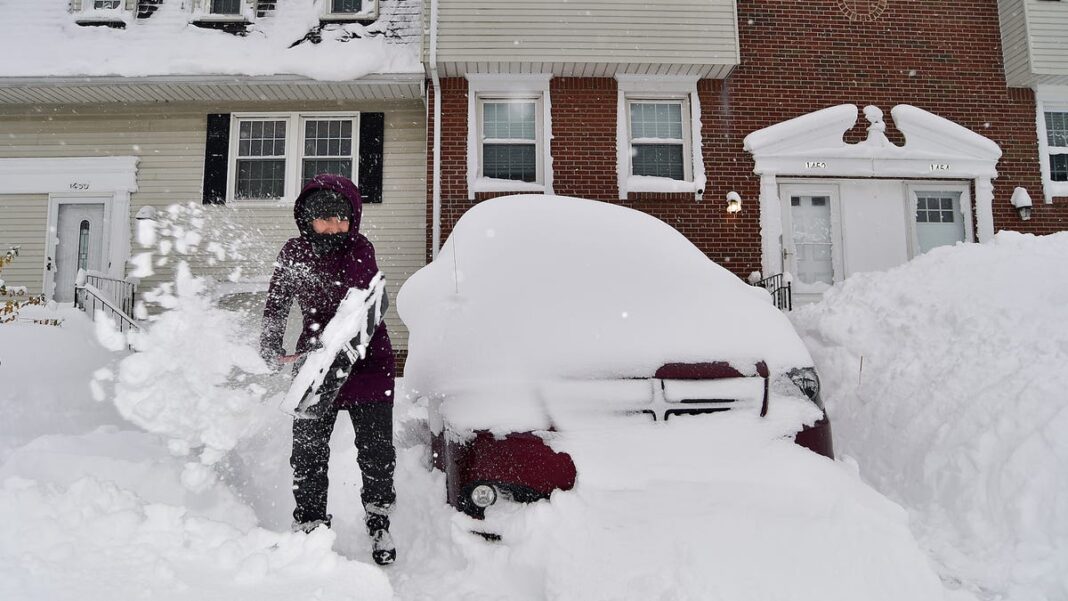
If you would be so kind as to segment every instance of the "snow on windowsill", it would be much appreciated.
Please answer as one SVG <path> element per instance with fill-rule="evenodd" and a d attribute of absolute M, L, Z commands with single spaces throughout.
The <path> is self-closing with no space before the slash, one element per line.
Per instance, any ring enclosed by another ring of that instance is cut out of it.
<path fill-rule="evenodd" d="M 663 177 L 643 176 L 638 176 L 632 175 L 627 178 L 626 183 L 626 189 L 627 193 L 636 192 L 677 193 L 697 193 L 697 188 L 694 182 L 690 181 L 681 181 Z"/>
<path fill-rule="evenodd" d="M 380 22 L 367 26 L 355 23 L 322 28 L 320 44 L 305 42 L 292 46 L 320 25 L 321 12 L 314 0 L 296 0 L 280 3 L 272 14 L 254 20 L 246 36 L 237 36 L 213 29 L 197 27 L 191 21 L 204 20 L 208 15 L 188 10 L 178 2 L 163 2 L 150 19 L 134 19 L 129 11 L 109 9 L 69 13 L 69 0 L 11 0 L 0 3 L 0 53 L 10 58 L 0 63 L 0 77 L 140 77 L 197 75 L 237 75 L 250 76 L 295 75 L 323 81 L 341 81 L 357 79 L 372 74 L 422 73 L 418 44 L 389 44 L 380 31 Z M 124 21 L 125 29 L 83 27 L 76 22 L 100 21 Z"/>
<path fill-rule="evenodd" d="M 471 190 L 476 193 L 485 192 L 545 192 L 545 184 L 494 178 L 478 177 L 471 184 Z"/>

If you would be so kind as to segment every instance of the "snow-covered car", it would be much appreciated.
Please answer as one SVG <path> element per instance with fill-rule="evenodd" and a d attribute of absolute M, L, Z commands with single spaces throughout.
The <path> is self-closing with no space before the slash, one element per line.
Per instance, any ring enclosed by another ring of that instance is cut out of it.
<path fill-rule="evenodd" d="M 533 501 L 570 488 L 583 476 L 567 453 L 553 449 L 553 438 L 561 432 L 612 427 L 625 421 L 715 420 L 720 413 L 772 416 L 780 404 L 804 405 L 807 412 L 792 431 L 798 444 L 833 459 L 830 425 L 820 397 L 819 381 L 811 358 L 786 316 L 774 307 L 764 289 L 754 288 L 712 261 L 670 225 L 641 212 L 597 201 L 545 195 L 516 195 L 483 202 L 463 214 L 435 260 L 412 276 L 403 286 L 396 303 L 410 334 L 405 380 L 408 393 L 427 402 L 435 467 L 445 473 L 448 503 L 477 519 L 498 500 Z"/>

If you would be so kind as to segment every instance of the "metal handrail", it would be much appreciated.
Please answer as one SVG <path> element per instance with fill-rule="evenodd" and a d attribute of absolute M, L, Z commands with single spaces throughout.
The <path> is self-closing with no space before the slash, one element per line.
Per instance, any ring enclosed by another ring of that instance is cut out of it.
<path fill-rule="evenodd" d="M 106 298 L 126 315 L 132 315 L 135 305 L 137 284 L 136 280 L 115 278 L 104 273 L 90 270 L 79 269 L 76 279 L 76 287 L 80 284 L 91 285 L 100 293 L 102 297 Z"/>
<path fill-rule="evenodd" d="M 778 309 L 785 311 L 792 311 L 792 282 L 787 281 L 783 273 L 779 273 L 751 283 L 752 285 L 764 288 L 771 294 L 773 302 Z"/>
<path fill-rule="evenodd" d="M 132 317 L 110 301 L 102 291 L 91 284 L 85 283 L 75 283 L 75 306 L 84 311 L 94 320 L 98 310 L 102 311 L 115 321 L 120 331 L 124 333 L 130 330 L 139 330 L 140 328 Z"/>

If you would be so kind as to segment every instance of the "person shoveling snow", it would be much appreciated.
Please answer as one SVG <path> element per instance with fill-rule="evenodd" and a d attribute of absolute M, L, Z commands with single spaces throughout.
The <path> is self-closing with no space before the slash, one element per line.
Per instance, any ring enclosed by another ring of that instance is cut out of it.
<path fill-rule="evenodd" d="M 328 338 L 336 328 L 328 325 L 341 311 L 342 302 L 351 289 L 371 290 L 378 271 L 374 249 L 369 240 L 359 232 L 362 202 L 358 189 L 348 178 L 321 174 L 307 184 L 295 202 L 294 214 L 301 236 L 287 241 L 277 259 L 264 311 L 261 351 L 267 363 L 279 368 L 320 346 L 329 347 L 333 342 L 344 343 L 352 334 L 335 341 Z M 385 323 L 379 322 L 352 364 L 331 405 L 318 408 L 318 416 L 294 419 L 292 457 L 295 502 L 294 529 L 310 531 L 321 525 L 330 526 L 331 517 L 327 512 L 329 441 L 339 410 L 348 410 L 355 432 L 359 463 L 363 481 L 361 495 L 366 515 L 366 527 L 373 541 L 373 559 L 380 564 L 392 563 L 397 555 L 389 531 L 389 515 L 395 501 L 394 481 L 395 451 L 392 440 L 392 419 L 396 361 Z M 285 354 L 282 340 L 290 307 L 295 298 L 301 310 L 304 322 L 294 355 Z M 309 386 L 299 374 L 297 383 L 301 396 Z M 334 369 L 324 370 L 331 372 L 329 380 L 339 379 Z M 324 392 L 322 385 L 315 385 L 316 393 Z M 361 328 L 365 322 L 355 319 Z"/>

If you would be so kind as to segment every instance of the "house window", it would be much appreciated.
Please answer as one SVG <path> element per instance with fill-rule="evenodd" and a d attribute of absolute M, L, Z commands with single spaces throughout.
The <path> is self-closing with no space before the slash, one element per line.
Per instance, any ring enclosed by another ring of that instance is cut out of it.
<path fill-rule="evenodd" d="M 530 99 L 494 100 L 480 99 L 482 177 L 527 182 L 538 182 L 537 123 L 537 101 Z"/>
<path fill-rule="evenodd" d="M 677 180 L 689 180 L 689 152 L 687 108 L 685 100 L 634 100 L 628 101 L 631 175 L 659 177 Z"/>
<path fill-rule="evenodd" d="M 231 124 L 230 198 L 240 200 L 267 200 L 296 197 L 302 187 L 315 176 L 323 173 L 338 174 L 355 180 L 358 151 L 358 115 L 350 113 L 345 114 L 274 113 L 270 114 L 233 115 Z"/>
<path fill-rule="evenodd" d="M 211 0 L 210 12 L 213 14 L 224 15 L 240 15 L 242 12 L 242 4 L 243 0 Z"/>
<path fill-rule="evenodd" d="M 686 76 L 647 76 L 620 74 L 615 76 L 618 84 L 616 131 L 617 151 L 617 181 L 619 198 L 626 201 L 632 193 L 669 193 L 692 194 L 697 201 L 703 197 L 706 180 L 701 150 L 700 121 L 701 106 L 697 91 L 697 78 Z"/>
<path fill-rule="evenodd" d="M 96 10 L 104 10 L 117 9 L 121 8 L 122 0 L 93 0 L 92 8 Z"/>
<path fill-rule="evenodd" d="M 263 199 L 280 198 L 285 194 L 286 172 L 286 140 L 287 120 L 247 120 L 240 122 L 237 165 L 237 176 L 235 182 L 235 199 Z"/>
<path fill-rule="evenodd" d="M 551 104 L 549 84 L 552 74 L 468 74 L 467 184 L 469 200 L 475 200 L 477 194 L 483 192 L 508 192 L 553 193 L 552 160 L 548 141 L 552 139 L 550 111 Z"/>
<path fill-rule="evenodd" d="M 377 0 L 326 0 L 323 2 L 324 8 L 324 16 L 329 19 L 338 19 L 342 20 L 349 19 L 372 19 L 377 16 L 378 5 Z"/>
<path fill-rule="evenodd" d="M 354 163 L 353 119 L 306 119 L 304 125 L 304 149 L 302 161 L 302 174 L 301 187 L 317 175 L 323 173 L 337 174 L 352 178 L 352 167 Z"/>
<path fill-rule="evenodd" d="M 1046 111 L 1044 115 L 1047 141 L 1047 148 L 1050 179 L 1055 182 L 1068 182 L 1068 111 Z"/>

